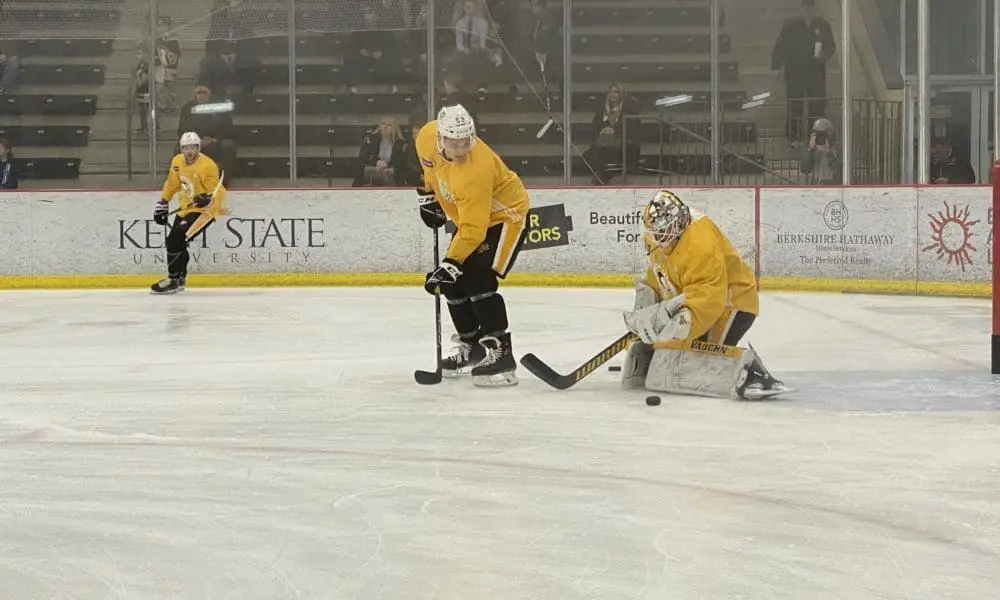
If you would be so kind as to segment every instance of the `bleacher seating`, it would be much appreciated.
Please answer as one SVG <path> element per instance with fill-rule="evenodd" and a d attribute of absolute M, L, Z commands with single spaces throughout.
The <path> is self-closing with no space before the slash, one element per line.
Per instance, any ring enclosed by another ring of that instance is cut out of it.
<path fill-rule="evenodd" d="M 83 154 L 91 139 L 90 120 L 98 113 L 98 93 L 79 93 L 77 89 L 101 86 L 106 82 L 107 62 L 113 51 L 114 43 L 110 35 L 105 38 L 58 39 L 47 36 L 36 39 L 19 40 L 13 46 L 20 61 L 20 70 L 16 89 L 0 97 L 0 136 L 10 140 L 18 160 L 22 186 L 32 186 L 31 180 L 74 180 L 80 177 Z M 65 3 L 40 0 L 30 3 L 5 3 L 2 17 L 9 28 L 33 31 L 42 27 L 54 33 L 70 34 L 75 31 L 84 31 L 91 36 L 95 30 L 113 32 L 120 18 L 120 0 L 110 0 L 95 8 L 68 8 Z"/>
<path fill-rule="evenodd" d="M 594 140 L 590 121 L 611 82 L 622 82 L 646 118 L 643 125 L 632 129 L 631 137 L 640 144 L 639 168 L 698 174 L 711 170 L 706 147 L 689 134 L 710 138 L 707 109 L 711 43 L 707 2 L 696 6 L 691 0 L 635 3 L 617 0 L 604 6 L 586 4 L 573 9 L 573 142 L 581 151 Z M 271 35 L 260 40 L 264 63 L 256 79 L 258 94 L 234 97 L 239 183 L 253 186 L 253 178 L 282 179 L 289 171 L 288 88 L 290 67 L 303 92 L 296 95 L 298 177 L 337 180 L 353 177 L 360 141 L 382 115 L 395 115 L 402 125 L 423 100 L 424 65 L 412 55 L 422 51 L 421 32 L 401 33 L 397 37 L 412 59 L 390 79 L 404 88 L 393 94 L 388 84 L 363 87 L 360 93 L 347 93 L 343 55 L 348 46 L 345 34 L 302 34 L 294 40 L 298 64 L 288 66 L 289 42 L 287 36 Z M 88 167 L 82 161 L 87 144 L 118 142 L 128 136 L 124 117 L 115 131 L 93 134 L 91 120 L 105 104 L 92 87 L 124 86 L 127 70 L 108 67 L 112 56 L 132 55 L 134 40 L 115 43 L 111 34 L 104 39 L 41 39 L 20 42 L 22 91 L 0 97 L 0 136 L 10 137 L 24 163 L 24 178 L 75 178 Z M 536 92 L 544 85 L 535 79 L 530 86 L 507 64 L 508 79 L 493 82 L 488 93 L 474 96 L 483 138 L 494 145 L 511 166 L 525 175 L 559 175 L 562 171 L 561 133 L 554 127 L 542 141 L 535 134 L 548 117 Z M 90 9 L 68 9 L 58 0 L 39 0 L 29 4 L 5 3 L 3 18 L 47 25 L 54 31 L 100 26 L 102 32 L 121 26 L 120 10 L 125 0 L 112 0 Z M 746 93 L 736 90 L 741 76 L 729 34 L 719 38 L 724 105 L 734 108 L 746 100 Z M 249 5 L 243 9 L 243 18 L 278 34 L 287 26 L 288 11 Z M 341 29 L 336 10 L 305 2 L 298 19 L 310 24 L 309 31 Z M 177 87 L 179 102 L 186 101 L 205 44 L 185 42 L 182 61 L 187 70 Z M 757 126 L 749 120 L 723 124 L 722 143 L 736 147 L 757 141 Z M 675 126 L 656 123 L 656 99 L 673 94 L 692 94 L 693 103 L 670 113 Z M 454 45 L 453 31 L 441 28 L 436 36 L 439 58 L 447 57 Z M 166 117 L 161 125 L 161 149 L 173 144 L 175 117 Z M 549 82 L 551 109 L 561 112 L 562 98 L 557 81 Z M 747 168 L 742 161 L 725 161 L 724 172 L 743 172 Z M 580 156 L 573 156 L 575 173 L 589 173 Z M 36 125 L 38 117 L 59 116 L 52 124 Z M 507 93 L 509 83 L 518 84 L 517 92 Z M 170 158 L 167 150 L 160 153 L 161 164 Z M 549 5 L 558 14 L 557 0 Z M 669 150 L 661 157 L 661 144 Z"/>

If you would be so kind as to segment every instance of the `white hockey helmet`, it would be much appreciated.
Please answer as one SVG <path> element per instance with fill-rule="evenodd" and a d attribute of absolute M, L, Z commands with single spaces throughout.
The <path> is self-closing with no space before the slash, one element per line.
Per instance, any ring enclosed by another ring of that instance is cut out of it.
<path fill-rule="evenodd" d="M 649 249 L 668 246 L 678 239 L 690 224 L 692 219 L 690 208 L 673 193 L 667 190 L 661 190 L 655 194 L 644 210 L 643 214 L 644 224 L 644 239 Z"/>
<path fill-rule="evenodd" d="M 201 138 L 196 132 L 190 131 L 182 134 L 179 145 L 182 150 L 186 146 L 190 146 L 192 145 L 197 146 L 200 151 L 201 145 Z"/>
<path fill-rule="evenodd" d="M 463 140 L 468 139 L 470 147 L 475 142 L 476 136 L 475 124 L 470 114 L 460 103 L 455 105 L 442 107 L 437 116 L 438 140 L 438 149 L 442 150 L 444 146 L 444 139 Z"/>

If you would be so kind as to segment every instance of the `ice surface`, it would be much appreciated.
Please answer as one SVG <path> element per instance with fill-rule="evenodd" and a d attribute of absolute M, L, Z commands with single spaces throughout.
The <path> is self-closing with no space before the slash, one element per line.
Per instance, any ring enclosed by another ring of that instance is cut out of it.
<path fill-rule="evenodd" d="M 623 392 L 604 368 L 565 393 L 550 389 L 523 370 L 518 388 L 481 390 L 462 380 L 424 388 L 412 383 L 412 370 L 433 368 L 433 301 L 419 289 L 192 290 L 174 297 L 152 297 L 140 291 L 11 292 L 0 294 L 0 596 L 3 600 L 98 599 L 339 599 L 962 600 L 1000 599 L 1000 385 L 988 373 L 989 303 L 978 300 L 768 293 L 762 300 L 763 315 L 748 336 L 771 370 L 800 392 L 767 404 L 666 396 L 661 407 L 646 407 L 643 392 Z M 621 309 L 632 307 L 630 291 L 507 290 L 517 355 L 532 351 L 561 371 L 573 369 L 622 332 Z"/>

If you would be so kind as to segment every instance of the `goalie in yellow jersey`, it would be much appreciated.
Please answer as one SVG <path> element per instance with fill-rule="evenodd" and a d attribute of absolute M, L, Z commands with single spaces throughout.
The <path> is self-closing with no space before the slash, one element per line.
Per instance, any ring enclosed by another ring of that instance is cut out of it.
<path fill-rule="evenodd" d="M 181 152 L 172 159 L 160 199 L 155 206 L 153 218 L 156 223 L 166 227 L 169 219 L 169 204 L 174 195 L 179 195 L 179 205 L 174 222 L 165 240 L 167 256 L 167 278 L 152 285 L 150 290 L 155 294 L 172 294 L 185 289 L 188 264 L 190 256 L 187 248 L 190 240 L 209 226 L 222 211 L 226 191 L 223 186 L 219 166 L 210 158 L 201 152 L 201 140 L 196 132 L 186 132 L 181 136 L 179 145 Z"/>
<path fill-rule="evenodd" d="M 709 218 L 690 209 L 673 193 L 664 190 L 657 193 L 644 210 L 644 238 L 650 260 L 645 279 L 637 281 L 634 311 L 625 314 L 625 325 L 641 340 L 630 347 L 622 371 L 622 383 L 625 388 L 643 388 L 663 392 L 756 400 L 790 391 L 770 374 L 754 351 L 736 346 L 758 316 L 758 297 L 754 274 L 723 233 Z"/>
<path fill-rule="evenodd" d="M 441 227 L 450 219 L 457 229 L 439 266 L 427 275 L 424 287 L 430 294 L 444 294 L 456 333 L 456 354 L 441 360 L 441 375 L 455 377 L 470 369 L 474 385 L 487 387 L 517 384 L 505 301 L 498 292 L 499 282 L 512 268 L 525 238 L 530 204 L 527 192 L 521 180 L 487 144 L 477 139 L 473 120 L 464 107 L 457 105 L 442 108 L 435 119 L 422 126 L 416 140 L 416 149 L 423 169 L 423 184 L 418 190 L 421 219 L 431 228 Z"/>

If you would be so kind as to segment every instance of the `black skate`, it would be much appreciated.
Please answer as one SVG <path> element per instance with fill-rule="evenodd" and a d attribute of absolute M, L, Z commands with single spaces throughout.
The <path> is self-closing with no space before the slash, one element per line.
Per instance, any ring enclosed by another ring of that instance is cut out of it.
<path fill-rule="evenodd" d="M 740 375 L 737 383 L 736 392 L 739 399 L 753 401 L 766 399 L 792 390 L 782 382 L 774 378 L 764 366 L 760 358 L 752 348 L 748 351 L 753 352 L 753 361 L 744 366 L 744 370 Z"/>
<path fill-rule="evenodd" d="M 169 294 L 174 294 L 185 290 L 185 277 L 173 278 L 168 277 L 152 285 L 150 289 L 153 294 L 158 294 L 162 295 Z"/>
<path fill-rule="evenodd" d="M 440 365 L 443 377 L 453 378 L 468 374 L 476 365 L 486 357 L 486 352 L 479 343 L 480 336 L 478 333 L 469 338 L 465 339 L 456 334 L 451 339 L 455 343 L 454 352 L 451 356 L 443 358 Z"/>
<path fill-rule="evenodd" d="M 485 352 L 485 357 L 471 372 L 474 385 L 482 387 L 496 387 L 518 385 L 518 380 L 515 373 L 516 367 L 516 362 L 513 356 L 510 338 L 510 333 L 504 333 L 498 336 L 485 336 L 478 342 Z"/>

